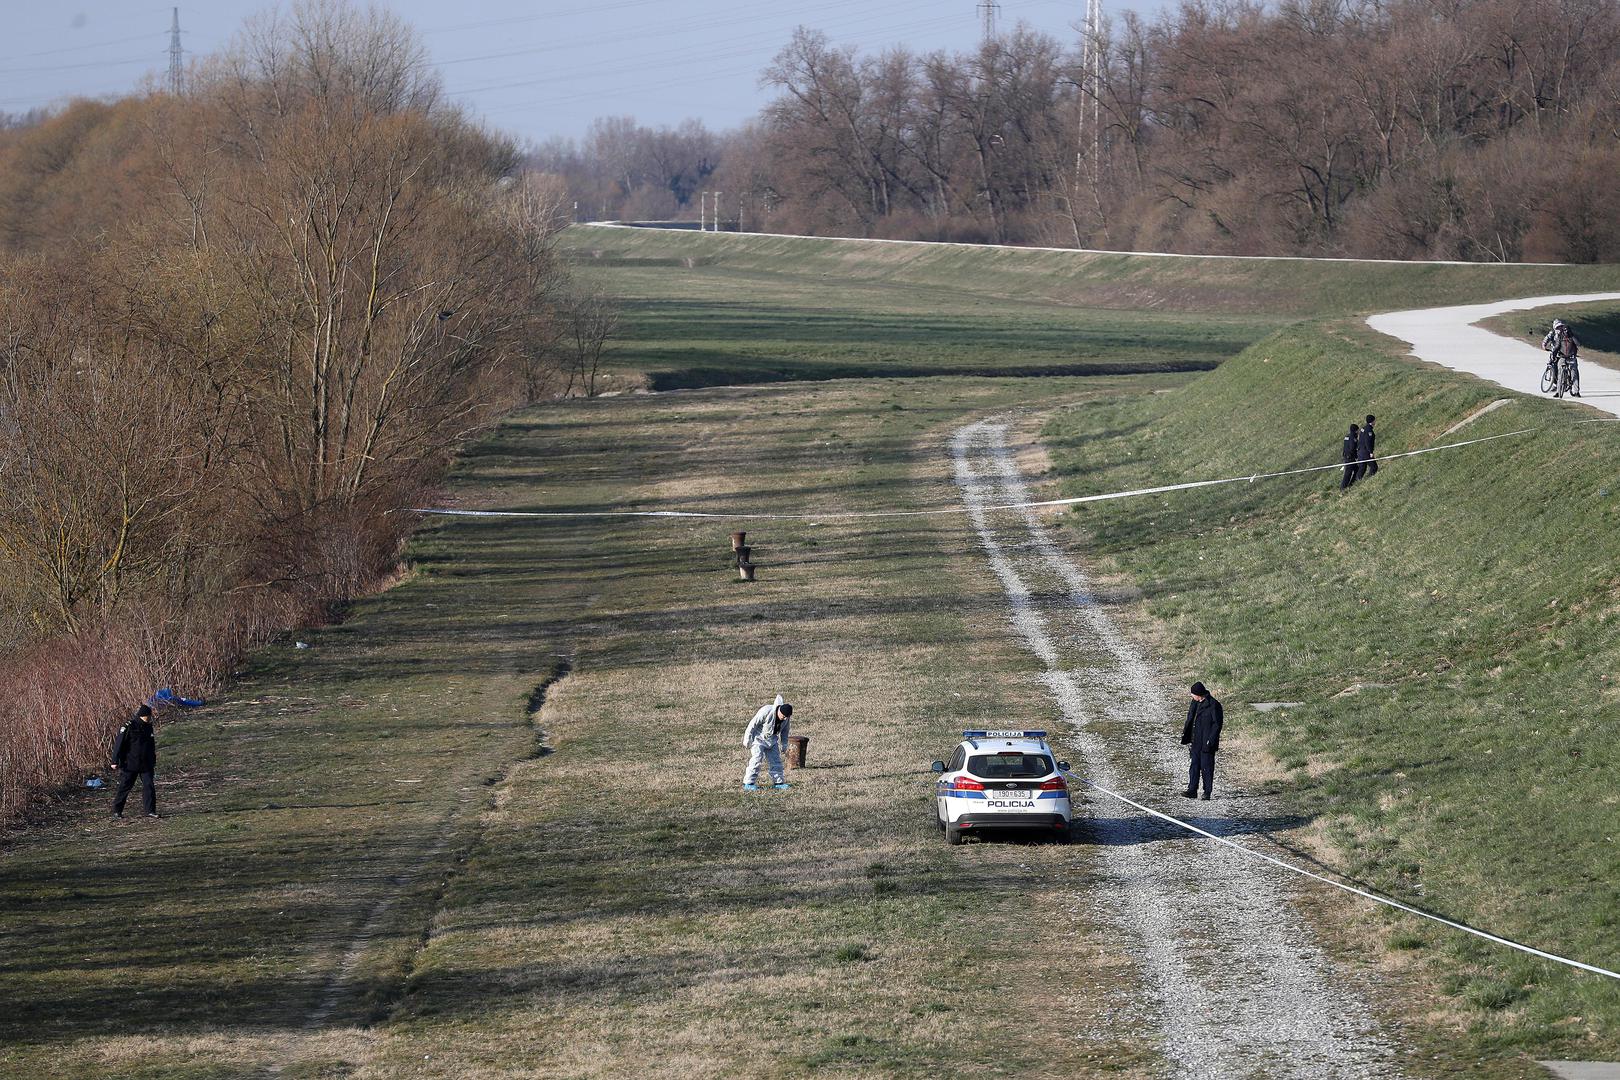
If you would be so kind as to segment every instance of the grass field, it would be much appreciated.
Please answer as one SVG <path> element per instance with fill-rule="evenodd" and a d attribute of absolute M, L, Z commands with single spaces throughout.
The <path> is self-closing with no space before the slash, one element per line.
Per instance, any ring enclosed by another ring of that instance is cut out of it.
<path fill-rule="evenodd" d="M 1518 397 L 1451 436 L 1459 440 L 1536 426 L 1537 433 L 1458 452 L 1395 462 L 1341 495 L 1336 474 L 1080 508 L 1069 523 L 1146 593 L 1146 607 L 1166 635 L 1166 652 L 1226 691 L 1229 718 L 1266 734 L 1286 772 L 1278 784 L 1317 819 L 1342 871 L 1415 904 L 1589 963 L 1620 969 L 1619 802 L 1613 783 L 1620 758 L 1612 733 L 1619 721 L 1620 471 L 1613 425 L 1570 426 L 1589 410 Z M 1501 393 L 1477 380 L 1408 364 L 1360 327 L 1302 327 L 1266 340 L 1199 381 L 1166 396 L 1083 406 L 1063 413 L 1047 430 L 1065 492 L 1076 494 L 1148 484 L 1167 477 L 1236 475 L 1336 461 L 1339 431 L 1367 411 L 1378 415 L 1381 453 L 1426 446 Z M 1430 969 L 1483 1049 L 1524 1048 L 1543 1058 L 1620 1056 L 1620 987 L 1406 919 L 1392 919 L 1385 931 L 1390 948 L 1433 954 Z M 1298 709 L 1263 715 L 1246 710 L 1250 701 L 1299 701 Z"/>
<path fill-rule="evenodd" d="M 1060 304 L 1042 297 L 1002 296 L 961 281 L 951 284 L 897 280 L 853 280 L 779 265 L 770 272 L 720 259 L 689 266 L 651 254 L 644 258 L 582 259 L 577 267 L 587 280 L 600 281 L 624 306 L 622 350 L 634 357 L 635 379 L 660 390 L 716 385 L 863 377 L 910 377 L 945 374 L 1000 376 L 1123 374 L 1208 370 L 1281 323 L 1277 317 L 1248 314 L 1143 311 L 1126 317 L 1116 310 Z"/>
<path fill-rule="evenodd" d="M 928 764 L 966 723 L 1050 721 L 1053 705 L 1006 625 L 1004 599 L 960 520 L 920 518 L 892 526 L 764 523 L 751 528 L 761 581 L 737 582 L 724 522 L 458 520 L 425 525 L 403 582 L 330 627 L 262 651 L 214 704 L 165 727 L 159 741 L 164 822 L 107 823 L 105 795 L 70 799 L 56 822 L 7 839 L 0 865 L 0 1076 L 381 1077 L 876 1075 L 1158 1075 L 1164 1066 L 1154 1034 L 1118 1008 L 1111 989 L 1130 962 L 1072 898 L 1095 881 L 1087 846 L 942 845 L 928 823 Z M 574 402 L 523 412 L 467 449 L 446 492 L 458 505 L 521 509 L 903 509 L 955 502 L 945 447 L 954 426 L 987 413 L 1065 409 L 1050 438 L 1070 490 L 1331 456 L 1343 409 L 1379 411 L 1386 450 L 1423 440 L 1490 393 L 1465 380 L 1393 360 L 1363 333 L 1280 327 L 1305 315 L 1615 285 L 1613 269 L 1393 268 L 1141 260 L 581 229 L 569 234 L 585 275 L 624 300 L 627 332 L 614 357 L 623 385 L 771 384 Z M 1600 781 L 1616 764 L 1597 734 L 1613 721 L 1613 510 L 1590 434 L 1383 474 L 1352 496 L 1258 486 L 1200 501 L 1127 504 L 1072 518 L 1070 534 L 1140 586 L 1141 631 L 1226 691 L 1235 720 L 1245 699 L 1308 699 L 1298 725 L 1265 722 L 1290 797 L 1316 814 L 1345 869 L 1504 931 L 1612 962 L 1614 853 L 1592 830 L 1616 816 Z M 1426 1074 L 1528 1076 L 1519 1046 L 1599 1052 L 1612 1046 L 1613 998 L 1404 923 L 1379 931 L 1417 979 L 1397 1021 Z M 778 689 L 796 703 L 812 757 L 791 793 L 743 796 L 741 723 Z M 1479 420 L 1483 432 L 1553 407 L 1527 402 Z M 1539 814 L 1555 843 L 1524 851 L 1524 829 Z M 1434 1017 L 1424 983 L 1453 973 Z M 1546 497 L 1551 475 L 1580 501 Z"/>
<path fill-rule="evenodd" d="M 754 535 L 760 582 L 737 582 L 725 524 L 461 522 L 430 526 L 416 542 L 412 578 L 297 650 L 268 654 L 223 703 L 162 733 L 167 822 L 109 825 L 89 799 L 69 827 L 35 834 L 7 852 L 0 901 L 6 939 L 0 972 L 25 1005 L 0 1020 L 0 1072 L 10 1076 L 240 1076 L 289 1059 L 304 1076 L 797 1075 L 826 1067 L 907 1076 L 960 1068 L 1132 1072 L 1155 1058 L 1142 1034 L 1107 1016 L 1104 988 L 1050 981 L 1022 1009 L 961 1025 L 957 987 L 1009 991 L 1003 927 L 1018 924 L 1020 949 L 1114 964 L 1094 928 L 1068 915 L 1064 898 L 1087 874 L 1068 848 L 1015 845 L 948 852 L 928 821 L 929 762 L 963 725 L 1047 714 L 1026 662 L 1003 632 L 996 586 L 979 580 L 971 538 L 946 520 L 895 527 L 769 525 Z M 1152 378 L 861 383 L 573 403 L 520 417 L 468 452 L 454 486 L 463 501 L 521 507 L 701 505 L 722 496 L 767 510 L 925 505 L 950 498 L 944 439 L 954 416 L 1046 400 L 1171 386 Z M 812 738 L 812 762 L 790 794 L 739 792 L 741 723 L 777 689 L 799 703 L 798 729 Z M 1089 1038 L 1051 1042 L 1010 1038 L 1035 1014 Z M 350 985 L 327 989 L 344 949 L 357 949 Z M 965 646 L 982 662 L 968 671 L 953 662 Z"/>

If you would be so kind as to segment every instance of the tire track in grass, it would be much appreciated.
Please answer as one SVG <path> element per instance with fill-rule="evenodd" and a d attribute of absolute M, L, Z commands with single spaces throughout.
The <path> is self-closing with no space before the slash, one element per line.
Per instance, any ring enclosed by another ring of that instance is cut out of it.
<path fill-rule="evenodd" d="M 1179 1077 L 1387 1078 L 1399 1075 L 1392 1049 L 1349 980 L 1336 973 L 1315 936 L 1293 905 L 1279 875 L 1131 810 L 1124 816 L 1093 819 L 1093 840 L 1101 846 L 1105 894 L 1087 898 L 1117 927 L 1141 977 L 1140 1020 L 1155 1027 L 1172 1074 Z M 990 505 L 1031 501 L 1008 448 L 1005 422 L 983 421 L 959 429 L 951 443 L 956 479 L 993 572 L 1009 599 L 1013 628 L 1044 668 L 1040 677 L 1062 710 L 1080 772 L 1121 791 L 1169 793 L 1185 785 L 1186 765 L 1175 739 L 1178 718 L 1151 665 L 1127 642 L 1096 602 L 1085 574 L 1059 549 L 1033 510 L 989 510 Z M 1218 796 L 1215 802 L 1184 804 L 1216 811 L 1189 819 L 1216 833 L 1250 833 L 1276 827 L 1261 799 L 1245 799 L 1242 810 Z"/>
<path fill-rule="evenodd" d="M 444 874 L 475 851 L 485 835 L 484 815 L 495 806 L 500 793 L 509 783 L 513 766 L 549 754 L 538 719 L 549 696 L 572 672 L 572 659 L 558 654 L 551 671 L 531 690 L 524 710 L 535 739 L 531 755 L 504 763 L 499 772 L 476 783 L 476 771 L 461 770 L 450 782 L 459 793 L 432 830 L 425 844 L 413 852 L 403 867 L 387 878 L 384 888 L 336 954 L 320 996 L 299 1027 L 289 1031 L 273 1044 L 269 1076 L 280 1078 L 288 1067 L 308 1064 L 324 1051 L 316 1038 L 343 1008 L 352 1006 L 364 988 L 359 977 L 360 968 L 380 939 L 416 938 L 407 964 L 394 976 L 394 994 L 372 1007 L 379 1019 L 386 1018 L 399 1003 L 399 994 L 409 982 L 417 957 L 431 935 L 434 921 L 442 907 L 447 881 Z M 402 925 L 399 911 L 434 873 L 441 879 L 415 922 Z"/>

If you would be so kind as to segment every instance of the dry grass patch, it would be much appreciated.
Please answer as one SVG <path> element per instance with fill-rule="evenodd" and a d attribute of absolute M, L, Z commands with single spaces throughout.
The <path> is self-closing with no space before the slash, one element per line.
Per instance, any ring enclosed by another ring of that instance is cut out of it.
<path fill-rule="evenodd" d="M 368 1067 L 378 1075 L 407 1060 L 425 1075 L 757 1075 L 839 1070 L 856 1075 L 918 1075 L 969 1068 L 1081 1074 L 1105 1068 L 1104 1046 L 1140 1063 L 1148 1057 L 1133 1026 L 1109 1014 L 1102 980 L 1026 979 L 1032 955 L 1062 966 L 1078 941 L 1103 956 L 1107 932 L 1070 910 L 1071 871 L 1090 859 L 1084 848 L 986 843 L 951 852 L 932 829 L 928 761 L 947 750 L 961 727 L 1051 711 L 1007 625 L 1001 598 L 957 518 L 880 522 L 746 522 L 762 568 L 754 587 L 733 583 L 726 523 L 595 524 L 578 529 L 580 549 L 598 555 L 589 632 L 569 637 L 572 674 L 549 695 L 538 719 L 554 752 L 513 768 L 464 867 L 451 881 L 404 998 Z M 656 468 L 622 467 L 637 500 L 728 491 L 736 459 L 752 462 L 750 499 L 772 510 L 794 508 L 801 489 L 858 510 L 954 500 L 946 443 L 954 418 L 1019 401 L 1021 385 L 910 387 L 909 403 L 938 417 L 919 429 L 856 385 L 682 397 L 682 437 L 714 450 L 671 460 L 641 433 L 667 428 L 670 401 L 625 399 L 572 413 L 523 455 L 544 463 L 550 442 L 591 441 L 594 424 L 610 425 L 624 453 L 659 452 Z M 755 707 L 779 690 L 796 704 L 795 732 L 811 737 L 809 768 L 792 772 L 792 792 L 740 792 L 742 726 Z M 1086 1027 L 1086 1041 L 1054 1036 L 1009 1062 L 995 1034 L 1036 1025 L 1052 1033 Z M 776 426 L 749 421 L 769 412 L 812 414 L 814 423 Z M 964 1002 L 990 995 L 999 1009 L 962 1024 Z M 552 1036 L 538 1058 L 523 1057 L 533 1031 Z M 999 949 L 1016 925 L 1018 956 Z M 642 429 L 638 409 L 660 420 Z"/>

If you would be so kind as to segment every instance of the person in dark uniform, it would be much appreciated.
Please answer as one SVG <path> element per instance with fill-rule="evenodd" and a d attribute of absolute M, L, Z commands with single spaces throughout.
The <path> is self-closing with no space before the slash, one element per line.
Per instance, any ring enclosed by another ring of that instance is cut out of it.
<path fill-rule="evenodd" d="M 127 797 L 138 777 L 143 787 L 143 805 L 147 817 L 157 818 L 154 771 L 155 767 L 155 736 L 150 705 L 142 705 L 135 717 L 120 728 L 113 751 L 113 765 L 121 772 L 112 811 L 114 817 L 122 818 Z"/>
<path fill-rule="evenodd" d="M 1341 461 L 1343 465 L 1343 475 L 1341 481 L 1341 491 L 1346 489 L 1356 480 L 1358 473 L 1357 461 L 1360 443 L 1358 426 L 1352 423 L 1349 427 L 1349 432 L 1342 442 L 1341 455 Z"/>
<path fill-rule="evenodd" d="M 1191 799 L 1196 796 L 1201 776 L 1202 782 L 1202 800 L 1210 800 L 1212 792 L 1215 757 L 1219 744 L 1224 718 L 1223 709 L 1219 701 L 1212 696 L 1200 681 L 1191 685 L 1191 699 L 1181 739 L 1182 745 L 1189 745 L 1190 761 L 1188 784 L 1182 795 Z"/>
<path fill-rule="evenodd" d="M 1368 414 L 1361 429 L 1358 451 L 1358 478 L 1376 474 L 1378 466 L 1374 456 L 1375 448 L 1374 415 Z"/>

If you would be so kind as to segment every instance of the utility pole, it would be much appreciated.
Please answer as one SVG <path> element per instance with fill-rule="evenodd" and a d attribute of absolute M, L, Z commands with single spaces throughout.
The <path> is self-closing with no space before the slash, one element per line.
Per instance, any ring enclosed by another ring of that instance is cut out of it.
<path fill-rule="evenodd" d="M 709 192 L 703 190 L 700 194 L 700 231 L 707 231 L 707 201 Z"/>
<path fill-rule="evenodd" d="M 1076 166 L 1076 184 L 1081 184 L 1085 170 L 1085 163 L 1089 150 L 1094 188 L 1099 179 L 1101 140 L 1100 100 L 1103 62 L 1100 38 L 1102 17 L 1100 0 L 1087 0 L 1087 11 L 1083 39 L 1078 120 Z"/>
<path fill-rule="evenodd" d="M 1102 54 L 1100 39 L 1102 16 L 1102 0 L 1088 0 L 1085 47 L 1085 67 L 1084 78 L 1089 88 L 1090 133 L 1092 144 L 1092 156 L 1094 161 L 1099 160 L 1101 139 L 1100 101 L 1102 74 Z"/>
<path fill-rule="evenodd" d="M 996 21 L 998 16 L 1000 5 L 996 0 L 980 0 L 977 7 L 982 23 L 982 42 L 988 44 L 996 39 Z"/>
<path fill-rule="evenodd" d="M 173 7 L 172 12 L 172 21 L 170 33 L 168 81 L 170 93 L 176 96 L 180 95 L 182 72 L 182 49 L 178 7 Z"/>
<path fill-rule="evenodd" d="M 714 231 L 720 231 L 720 215 L 721 199 L 722 193 L 718 191 L 714 193 L 713 213 L 714 225 Z"/>

